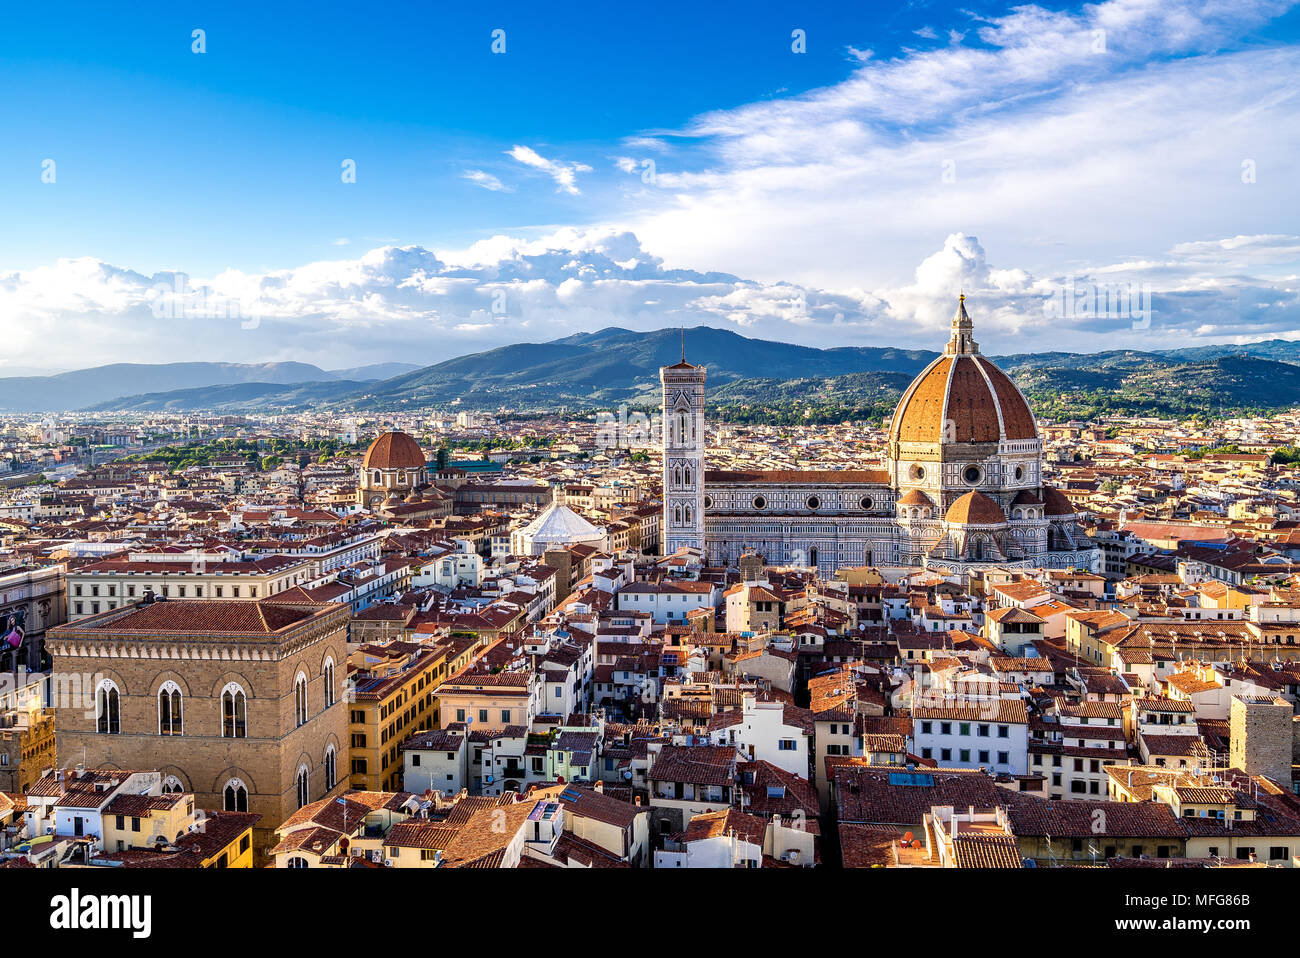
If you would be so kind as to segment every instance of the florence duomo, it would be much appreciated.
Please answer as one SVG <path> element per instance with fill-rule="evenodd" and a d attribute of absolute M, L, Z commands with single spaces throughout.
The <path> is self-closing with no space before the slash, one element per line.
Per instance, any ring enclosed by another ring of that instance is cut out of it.
<path fill-rule="evenodd" d="M 705 454 L 705 368 L 682 361 L 659 370 L 663 390 L 664 552 L 687 546 L 701 551 L 709 564 L 732 565 L 749 550 L 773 565 L 809 566 L 827 574 L 842 566 L 912 566 L 956 572 L 985 567 L 1039 567 L 1097 572 L 1102 554 L 1081 529 L 1081 515 L 1064 494 L 1043 482 L 1043 445 L 1027 400 L 1007 375 L 980 353 L 963 294 L 959 296 L 947 345 L 903 393 L 890 424 L 884 464 L 880 468 L 834 470 L 729 471 L 708 469 Z"/>

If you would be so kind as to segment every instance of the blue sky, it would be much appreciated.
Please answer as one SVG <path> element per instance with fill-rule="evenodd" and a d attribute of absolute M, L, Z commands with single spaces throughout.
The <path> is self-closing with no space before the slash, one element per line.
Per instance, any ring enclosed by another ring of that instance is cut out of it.
<path fill-rule="evenodd" d="M 987 348 L 1099 348 L 1300 336 L 1299 150 L 1300 14 L 1287 2 L 1217 4 L 1115 0 L 1098 5 L 596 4 L 562 13 L 546 5 L 314 4 L 291 15 L 253 4 L 13 6 L 0 39 L 0 210 L 0 320 L 9 330 L 0 373 L 134 358 L 299 359 L 334 367 L 398 358 L 427 363 L 475 349 L 617 324 L 645 328 L 697 321 L 810 344 L 937 345 L 956 285 L 966 287 Z M 1077 284 L 1148 289 L 1155 308 L 1150 326 L 1121 317 L 1053 316 L 1042 304 Z M 157 308 L 159 284 L 176 286 L 176 270 L 212 302 L 235 303 L 243 318 Z M 505 54 L 492 53 L 492 30 L 505 29 Z M 356 161 L 356 183 L 341 182 L 342 161 Z M 206 53 L 192 53 L 192 30 L 205 30 Z M 792 30 L 806 31 L 806 54 L 792 51 Z"/>

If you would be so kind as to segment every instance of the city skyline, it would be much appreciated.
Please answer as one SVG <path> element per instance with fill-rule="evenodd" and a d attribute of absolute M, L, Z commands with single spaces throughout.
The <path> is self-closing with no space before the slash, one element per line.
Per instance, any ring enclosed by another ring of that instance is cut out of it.
<path fill-rule="evenodd" d="M 704 323 L 783 343 L 933 347 L 959 288 L 979 302 L 985 351 L 1136 349 L 1300 337 L 1300 239 L 1286 211 L 1297 208 L 1297 11 L 1288 3 L 1245 4 L 1221 13 L 1189 5 L 1109 3 L 1074 8 L 930 5 L 893 13 L 761 8 L 745 18 L 694 15 L 689 30 L 614 12 L 563 25 L 522 7 L 485 14 L 322 16 L 309 24 L 236 6 L 220 14 L 140 13 L 111 23 L 92 9 L 55 33 L 20 10 L 0 75 L 14 92 L 0 114 L 14 146 L 0 160 L 0 185 L 11 228 L 0 242 L 0 307 L 9 335 L 0 375 L 81 368 L 119 361 L 303 361 L 330 368 L 396 360 L 427 364 L 516 341 L 540 342 L 614 325 L 639 330 Z M 1060 310 L 1072 290 L 1133 293 L 1150 311 L 1138 316 Z M 89 86 L 103 92 L 91 109 L 79 95 Z"/>

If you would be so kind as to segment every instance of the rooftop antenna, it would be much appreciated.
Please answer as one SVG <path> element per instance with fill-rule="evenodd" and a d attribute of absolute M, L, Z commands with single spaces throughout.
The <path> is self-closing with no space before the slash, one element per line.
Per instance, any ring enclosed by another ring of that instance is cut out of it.
<path fill-rule="evenodd" d="M 684 334 L 684 325 L 680 329 L 681 339 L 681 361 L 684 365 L 685 361 Z"/>

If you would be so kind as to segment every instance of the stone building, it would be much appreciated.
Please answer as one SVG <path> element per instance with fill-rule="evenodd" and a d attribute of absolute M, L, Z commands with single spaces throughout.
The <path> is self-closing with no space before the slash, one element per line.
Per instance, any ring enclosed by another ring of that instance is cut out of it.
<path fill-rule="evenodd" d="M 334 793 L 346 780 L 348 714 L 345 699 L 348 609 L 340 605 L 301 605 L 264 601 L 166 600 L 120 608 L 51 629 L 46 638 L 55 673 L 85 676 L 82 687 L 93 692 L 93 701 L 56 701 L 59 764 L 110 768 L 158 768 L 168 791 L 193 792 L 200 807 L 261 814 L 256 842 L 260 851 L 276 826 L 303 805 Z"/>
<path fill-rule="evenodd" d="M 356 496 L 356 504 L 375 511 L 391 500 L 396 506 L 413 492 L 424 488 L 428 483 L 428 472 L 425 454 L 415 439 L 404 432 L 391 431 L 380 434 L 371 444 L 364 455 Z"/>
<path fill-rule="evenodd" d="M 1081 515 L 1064 494 L 1043 482 L 1043 445 L 1027 400 L 1009 377 L 980 353 L 963 297 L 959 300 L 946 350 L 920 373 L 905 391 L 892 418 L 884 460 L 880 466 L 840 470 L 706 470 L 704 452 L 704 368 L 685 361 L 660 369 L 663 394 L 663 539 L 665 555 L 684 547 L 702 550 L 708 564 L 732 566 L 749 550 L 762 555 L 769 564 L 810 567 L 831 575 L 837 568 L 868 566 L 924 567 L 954 574 L 990 566 L 1098 570 L 1102 553 L 1081 530 Z"/>
<path fill-rule="evenodd" d="M 1242 770 L 1251 775 L 1264 775 L 1285 788 L 1290 788 L 1292 774 L 1294 713 L 1291 704 L 1283 697 L 1232 695 L 1229 718 L 1230 728 L 1229 750 L 1231 766 Z"/>

